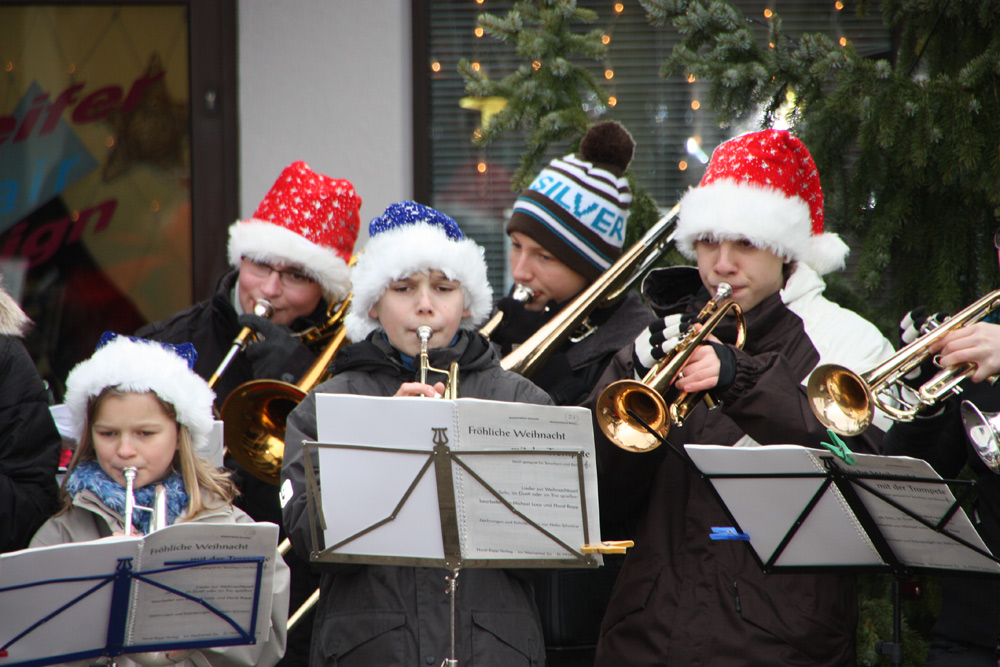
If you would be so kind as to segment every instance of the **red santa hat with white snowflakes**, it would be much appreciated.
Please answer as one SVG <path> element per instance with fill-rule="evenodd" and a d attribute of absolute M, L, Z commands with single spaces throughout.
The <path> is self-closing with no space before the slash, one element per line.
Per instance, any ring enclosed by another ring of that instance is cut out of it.
<path fill-rule="evenodd" d="M 340 302 L 350 292 L 350 275 L 349 264 L 360 226 L 359 210 L 362 202 L 351 183 L 344 179 L 336 179 L 314 172 L 305 162 L 296 161 L 284 169 L 251 218 L 235 222 L 229 229 L 228 257 L 232 267 L 239 267 L 242 258 L 268 263 L 282 263 L 298 265 L 323 288 L 324 296 L 332 302 Z"/>
<path fill-rule="evenodd" d="M 678 250 L 691 260 L 695 258 L 694 242 L 702 239 L 725 240 L 747 240 L 758 247 L 767 249 L 786 259 L 804 262 L 821 275 L 843 268 L 849 248 L 838 235 L 824 231 L 823 195 L 818 172 L 811 156 L 800 140 L 785 130 L 766 130 L 740 135 L 721 144 L 715 149 L 699 186 L 688 191 L 681 199 L 676 241 Z"/>

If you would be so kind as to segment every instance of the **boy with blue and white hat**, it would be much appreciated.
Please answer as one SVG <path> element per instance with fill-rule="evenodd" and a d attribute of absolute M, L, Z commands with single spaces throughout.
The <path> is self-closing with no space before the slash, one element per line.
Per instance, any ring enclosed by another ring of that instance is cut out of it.
<path fill-rule="evenodd" d="M 427 351 L 432 367 L 447 368 L 458 361 L 461 397 L 543 404 L 551 403 L 547 395 L 528 380 L 502 369 L 496 352 L 475 329 L 489 315 L 491 294 L 481 250 L 463 235 L 454 219 L 416 202 L 401 202 L 390 205 L 369 227 L 370 238 L 353 271 L 354 296 L 345 326 L 354 343 L 339 352 L 333 366 L 334 376 L 311 392 L 290 415 L 287 422 L 281 492 L 285 527 L 295 550 L 305 558 L 313 547 L 305 487 L 306 464 L 318 475 L 316 460 L 305 461 L 302 442 L 317 438 L 315 392 L 382 396 L 433 396 L 443 392 L 443 373 L 428 377 L 428 384 L 419 382 L 419 326 L 432 327 Z M 316 623 L 323 637 L 337 638 L 312 654 L 310 663 L 319 667 L 349 655 L 358 664 L 437 664 L 450 653 L 449 596 L 444 594 L 444 572 L 437 568 L 372 565 L 327 566 L 322 571 Z M 456 609 L 459 662 L 479 665 L 542 664 L 545 654 L 531 580 L 520 570 L 478 569 L 463 570 Z"/>

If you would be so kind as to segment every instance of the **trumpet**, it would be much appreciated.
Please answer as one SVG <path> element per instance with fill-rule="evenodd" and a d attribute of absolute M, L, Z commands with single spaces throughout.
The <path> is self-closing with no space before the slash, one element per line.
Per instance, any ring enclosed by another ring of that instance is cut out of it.
<path fill-rule="evenodd" d="M 479 330 L 480 334 L 489 339 L 502 321 L 505 315 L 504 311 L 498 310 Z M 529 287 L 521 284 L 516 284 L 510 297 L 517 302 L 524 304 L 529 303 L 533 300 L 534 296 L 533 290 Z"/>
<path fill-rule="evenodd" d="M 731 299 L 732 286 L 720 282 L 716 293 L 698 314 L 697 319 L 702 325 L 698 331 L 693 327 L 683 334 L 672 352 L 658 362 L 640 381 L 625 379 L 612 383 L 600 393 L 595 409 L 597 422 L 605 436 L 622 449 L 633 452 L 642 452 L 655 449 L 662 441 L 627 413 L 631 411 L 652 428 L 661 438 L 666 436 L 671 426 L 681 426 L 699 401 L 704 401 L 711 410 L 717 405 L 707 392 L 681 393 L 669 406 L 661 394 L 674 383 L 693 352 L 731 311 L 736 316 L 737 336 L 735 346 L 742 349 L 746 339 L 746 325 L 741 306 Z"/>
<path fill-rule="evenodd" d="M 813 413 L 825 427 L 841 435 L 852 436 L 862 433 L 871 424 L 876 406 L 895 421 L 911 421 L 923 410 L 960 391 L 959 383 L 975 371 L 976 365 L 970 362 L 943 369 L 905 399 L 901 392 L 902 378 L 933 355 L 932 351 L 941 339 L 951 332 L 981 320 L 1000 306 L 1000 289 L 985 295 L 929 332 L 922 335 L 880 364 L 868 371 L 860 374 L 837 364 L 824 364 L 815 369 L 808 380 L 807 395 Z"/>
<path fill-rule="evenodd" d="M 447 371 L 435 368 L 430 365 L 429 360 L 428 345 L 432 332 L 431 326 L 424 325 L 417 328 L 417 334 L 420 340 L 419 364 L 420 382 L 427 385 L 427 377 L 429 370 L 447 374 L 447 381 L 445 391 L 443 398 L 449 398 L 453 399 L 458 398 L 458 384 L 459 380 L 458 373 L 459 369 L 458 362 L 453 361 Z"/>
<path fill-rule="evenodd" d="M 208 381 L 209 388 L 214 386 L 228 367 L 237 354 L 245 348 L 253 334 L 253 329 L 248 326 L 242 328 L 238 334 L 234 339 L 230 349 Z M 274 309 L 271 303 L 264 299 L 256 299 L 253 311 L 255 315 L 269 318 L 274 314 Z"/>

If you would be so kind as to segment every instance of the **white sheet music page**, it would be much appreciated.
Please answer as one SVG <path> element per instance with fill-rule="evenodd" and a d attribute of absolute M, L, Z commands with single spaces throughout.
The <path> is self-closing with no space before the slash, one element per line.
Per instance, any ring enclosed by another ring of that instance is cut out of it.
<path fill-rule="evenodd" d="M 598 490 L 591 414 L 586 408 L 506 403 L 469 398 L 455 401 L 461 431 L 458 449 L 467 455 L 460 459 L 486 482 L 486 487 L 460 466 L 453 465 L 459 512 L 459 525 L 466 558 L 561 558 L 573 555 L 552 538 L 537 530 L 524 526 L 525 522 L 499 500 L 497 494 L 528 518 L 576 551 L 585 543 L 583 528 L 586 521 L 590 543 L 600 542 Z M 470 453 L 513 449 L 524 454 L 485 456 Z M 579 463 L 581 459 L 587 513 L 584 518 Z"/>

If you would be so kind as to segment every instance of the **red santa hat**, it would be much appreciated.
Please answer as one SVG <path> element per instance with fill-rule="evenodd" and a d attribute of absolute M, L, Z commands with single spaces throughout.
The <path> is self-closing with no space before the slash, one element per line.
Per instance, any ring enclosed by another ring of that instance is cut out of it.
<path fill-rule="evenodd" d="M 818 172 L 811 156 L 800 140 L 785 130 L 766 130 L 745 134 L 726 141 L 716 148 L 698 187 L 691 189 L 681 198 L 676 240 L 678 250 L 690 259 L 695 259 L 694 243 L 701 239 L 727 240 L 746 239 L 758 247 L 765 248 L 784 258 L 805 263 L 822 275 L 843 267 L 849 248 L 838 235 L 824 231 L 823 195 Z"/>
<path fill-rule="evenodd" d="M 232 224 L 229 231 L 228 257 L 232 266 L 239 267 L 242 257 L 266 263 L 285 263 L 300 265 L 304 272 L 320 284 L 327 299 L 333 302 L 340 302 L 350 290 L 350 273 L 348 266 L 357 237 L 360 224 L 359 210 L 362 202 L 351 183 L 344 179 L 336 179 L 314 172 L 305 162 L 297 161 L 285 168 L 252 217 Z"/>

